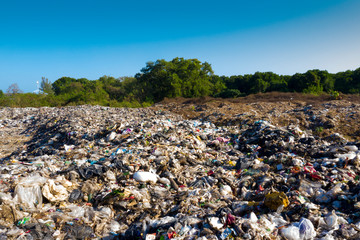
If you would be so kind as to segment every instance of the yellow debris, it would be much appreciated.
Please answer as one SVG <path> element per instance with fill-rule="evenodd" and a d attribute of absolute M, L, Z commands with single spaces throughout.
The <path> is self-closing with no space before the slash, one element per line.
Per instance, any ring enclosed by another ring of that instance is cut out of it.
<path fill-rule="evenodd" d="M 270 193 L 265 196 L 265 200 L 264 202 L 265 206 L 266 206 L 272 210 L 277 210 L 281 205 L 285 205 L 283 206 L 286 207 L 289 205 L 289 201 L 287 197 L 284 192 L 272 192 L 274 193 Z"/>

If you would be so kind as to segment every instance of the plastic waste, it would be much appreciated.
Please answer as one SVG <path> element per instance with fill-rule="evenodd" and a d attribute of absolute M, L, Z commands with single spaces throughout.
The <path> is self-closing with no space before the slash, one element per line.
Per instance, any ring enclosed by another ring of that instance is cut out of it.
<path fill-rule="evenodd" d="M 301 240 L 302 238 L 300 236 L 300 231 L 299 227 L 292 225 L 282 229 L 281 232 L 282 235 L 285 239 L 290 240 Z"/>
<path fill-rule="evenodd" d="M 210 226 L 216 230 L 221 230 L 219 229 L 223 228 L 224 224 L 222 223 L 221 222 L 219 218 L 217 217 L 209 217 L 208 220 Z"/>
<path fill-rule="evenodd" d="M 338 227 L 338 217 L 333 210 L 331 213 L 327 214 L 326 218 L 325 216 L 325 221 L 327 225 L 328 228 L 331 229 L 337 229 Z"/>
<path fill-rule="evenodd" d="M 138 172 L 134 173 L 133 177 L 136 181 L 141 182 L 149 182 L 156 183 L 158 178 L 157 179 L 157 175 L 153 173 L 149 172 Z"/>
<path fill-rule="evenodd" d="M 84 195 L 80 189 L 75 189 L 70 193 L 68 201 L 71 203 L 78 201 L 82 199 Z"/>
<path fill-rule="evenodd" d="M 145 240 L 155 240 L 156 238 L 156 233 L 152 234 L 147 234 Z"/>
<path fill-rule="evenodd" d="M 111 220 L 110 225 L 110 230 L 111 232 L 115 232 L 115 233 L 121 230 L 121 226 L 117 221 Z"/>
<path fill-rule="evenodd" d="M 251 212 L 249 218 L 252 223 L 256 223 L 258 220 L 258 219 L 254 212 Z"/>
<path fill-rule="evenodd" d="M 67 210 L 68 209 L 72 211 L 67 214 L 73 218 L 79 218 L 83 217 L 85 213 L 85 209 L 83 207 L 72 204 L 67 206 Z"/>
<path fill-rule="evenodd" d="M 301 239 L 312 239 L 316 236 L 316 232 L 314 228 L 314 226 L 310 220 L 305 218 L 301 218 L 300 222 L 299 223 L 300 235 Z"/>
<path fill-rule="evenodd" d="M 42 205 L 43 200 L 41 190 L 41 185 L 45 183 L 46 179 L 47 178 L 41 177 L 39 175 L 36 175 L 27 177 L 21 179 L 15 188 L 14 193 L 14 202 L 17 202 L 30 209 L 33 209 Z"/>
<path fill-rule="evenodd" d="M 116 135 L 116 132 L 111 132 L 109 135 L 108 133 L 107 140 L 109 142 L 115 139 Z"/>
<path fill-rule="evenodd" d="M 114 108 L 95 106 L 78 106 L 62 108 L 0 108 L 0 137 L 8 140 L 17 135 L 21 138 L 27 137 L 26 142 L 20 141 L 8 154 L 0 156 L 0 240 L 4 236 L 10 239 L 228 239 L 234 238 L 245 239 L 357 239 L 360 233 L 359 194 L 360 166 L 359 141 L 349 134 L 350 141 L 338 134 L 331 136 L 331 132 L 339 122 L 332 114 L 344 119 L 355 114 L 360 105 L 350 103 L 344 107 L 335 102 L 311 106 L 293 102 L 285 104 L 278 108 L 274 102 L 241 105 L 241 114 L 231 115 L 232 110 L 224 103 L 220 107 L 215 100 L 210 105 L 193 102 L 192 118 L 202 113 L 202 117 L 194 120 L 162 110 L 167 103 L 158 103 L 155 107 L 136 109 Z M 276 118 L 287 119 L 296 116 L 297 121 L 281 122 Z M 172 106 L 172 110 L 181 112 L 182 106 L 176 103 Z M 11 148 L 11 144 L 0 144 L 0 154 L 4 153 L 4 146 Z M 318 135 L 321 126 L 325 130 Z M 327 212 L 333 209 L 337 212 Z"/>
<path fill-rule="evenodd" d="M 221 187 L 220 188 L 220 194 L 224 196 L 232 196 L 232 190 L 230 186 L 229 185 L 225 185 Z"/>
<path fill-rule="evenodd" d="M 76 224 L 72 224 L 74 225 L 66 225 L 62 228 L 62 232 L 63 231 L 66 233 L 65 238 L 72 239 L 86 239 L 91 237 L 93 233 L 93 230 L 88 226 L 83 226 Z"/>
<path fill-rule="evenodd" d="M 52 202 L 64 201 L 67 199 L 69 195 L 66 188 L 64 186 L 60 185 L 56 185 L 54 180 L 49 179 L 47 183 L 43 186 L 42 191 L 43 196 Z"/>

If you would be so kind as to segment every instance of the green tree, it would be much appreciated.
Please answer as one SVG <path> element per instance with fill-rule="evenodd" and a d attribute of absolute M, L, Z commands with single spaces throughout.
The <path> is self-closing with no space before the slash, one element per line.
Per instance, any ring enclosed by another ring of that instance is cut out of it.
<path fill-rule="evenodd" d="M 56 95 L 58 95 L 63 94 L 69 91 L 70 84 L 73 82 L 76 82 L 76 79 L 74 78 L 67 77 L 63 77 L 55 81 L 52 85 L 54 91 Z"/>
<path fill-rule="evenodd" d="M 323 91 L 323 86 L 321 82 L 321 77 L 319 74 L 319 70 L 310 70 L 303 74 L 297 73 L 295 74 L 290 78 L 288 86 L 290 91 L 302 92 L 311 93 L 319 93 Z"/>
<path fill-rule="evenodd" d="M 81 104 L 96 104 L 107 105 L 109 102 L 109 95 L 104 89 L 104 83 L 99 80 L 91 81 L 85 78 L 76 79 L 67 77 L 62 77 L 54 82 L 52 85 L 56 95 L 57 96 L 68 105 Z"/>
<path fill-rule="evenodd" d="M 196 59 L 175 58 L 169 62 L 162 59 L 155 62 L 148 62 L 141 72 L 135 75 L 139 85 L 140 90 L 139 92 L 141 100 L 158 102 L 159 101 L 166 97 L 176 97 L 180 96 L 185 97 L 197 97 L 210 95 L 213 85 L 210 80 L 213 72 L 209 63 L 202 63 Z"/>
<path fill-rule="evenodd" d="M 251 81 L 252 85 L 250 89 L 250 92 L 253 93 L 265 92 L 270 85 L 269 79 L 267 82 L 265 79 L 266 74 L 264 73 L 257 72 L 250 78 L 252 79 Z"/>
<path fill-rule="evenodd" d="M 306 80 L 305 83 L 305 87 L 302 91 L 306 93 L 319 93 L 323 91 L 323 87 L 321 83 L 321 78 L 318 73 L 320 72 L 317 70 L 310 70 L 305 73 Z"/>
<path fill-rule="evenodd" d="M 226 89 L 226 84 L 222 77 L 220 77 L 216 75 L 212 75 L 211 79 L 210 77 L 211 86 L 212 84 L 211 91 L 211 95 L 214 96 L 215 96 L 220 93 Z"/>
<path fill-rule="evenodd" d="M 360 93 L 360 68 L 359 68 L 354 71 L 353 70 L 352 79 L 352 89 L 350 89 L 350 93 Z"/>
<path fill-rule="evenodd" d="M 353 82 L 353 71 L 348 70 L 348 71 L 336 73 L 334 77 L 335 81 L 334 85 L 334 89 L 343 93 L 349 93 L 351 88 L 352 88 Z"/>
<path fill-rule="evenodd" d="M 0 88 L 0 98 L 4 97 L 4 94 L 2 90 Z"/>
<path fill-rule="evenodd" d="M 108 93 L 111 100 L 122 101 L 126 100 L 129 101 L 133 101 L 137 100 L 135 99 L 138 93 L 137 82 L 136 78 L 132 77 L 124 77 L 116 78 L 107 76 L 103 76 L 98 80 L 103 83 L 103 87 L 106 92 Z"/>
<path fill-rule="evenodd" d="M 42 77 L 42 79 L 40 85 L 40 89 L 38 89 L 44 93 L 49 94 L 53 94 L 54 92 L 51 81 L 48 80 L 48 78 Z"/>
<path fill-rule="evenodd" d="M 333 78 L 332 74 L 328 73 L 328 71 L 324 70 L 313 70 L 311 71 L 316 72 L 316 75 L 320 77 L 320 82 L 321 86 L 325 92 L 330 92 L 334 90 L 335 79 Z"/>

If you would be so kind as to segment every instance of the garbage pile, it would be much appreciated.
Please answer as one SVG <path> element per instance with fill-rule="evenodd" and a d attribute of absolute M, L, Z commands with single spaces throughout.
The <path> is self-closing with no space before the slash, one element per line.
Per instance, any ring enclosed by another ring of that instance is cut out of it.
<path fill-rule="evenodd" d="M 2 157 L 0 167 L 0 239 L 241 239 L 360 239 L 359 167 L 360 163 L 359 142 L 349 142 L 338 133 L 322 139 L 313 136 L 311 132 L 293 125 L 277 126 L 266 120 L 251 121 L 233 126 L 216 126 L 210 122 L 200 120 L 188 120 L 168 112 L 149 109 L 124 109 L 93 106 L 76 106 L 78 107 L 52 108 L 0 109 L 0 131 L 7 129 L 21 129 L 23 135 L 31 135 L 31 140 L 21 145 L 11 155 Z"/>

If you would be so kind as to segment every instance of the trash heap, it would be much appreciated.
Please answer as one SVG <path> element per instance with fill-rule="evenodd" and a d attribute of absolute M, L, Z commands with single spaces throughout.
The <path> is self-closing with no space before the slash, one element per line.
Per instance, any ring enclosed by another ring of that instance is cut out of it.
<path fill-rule="evenodd" d="M 275 126 L 264 120 L 248 122 L 240 125 L 223 127 L 201 120 L 187 120 L 177 115 L 167 112 L 148 109 L 124 109 L 93 106 L 76 106 L 78 107 L 52 108 L 0 109 L 0 131 L 18 131 L 33 138 L 20 146 L 16 152 L 1 158 L 0 173 L 0 239 L 241 239 L 360 239 L 359 167 L 360 163 L 359 142 L 349 142 L 338 133 L 322 139 L 313 136 L 310 131 L 294 126 Z"/>

